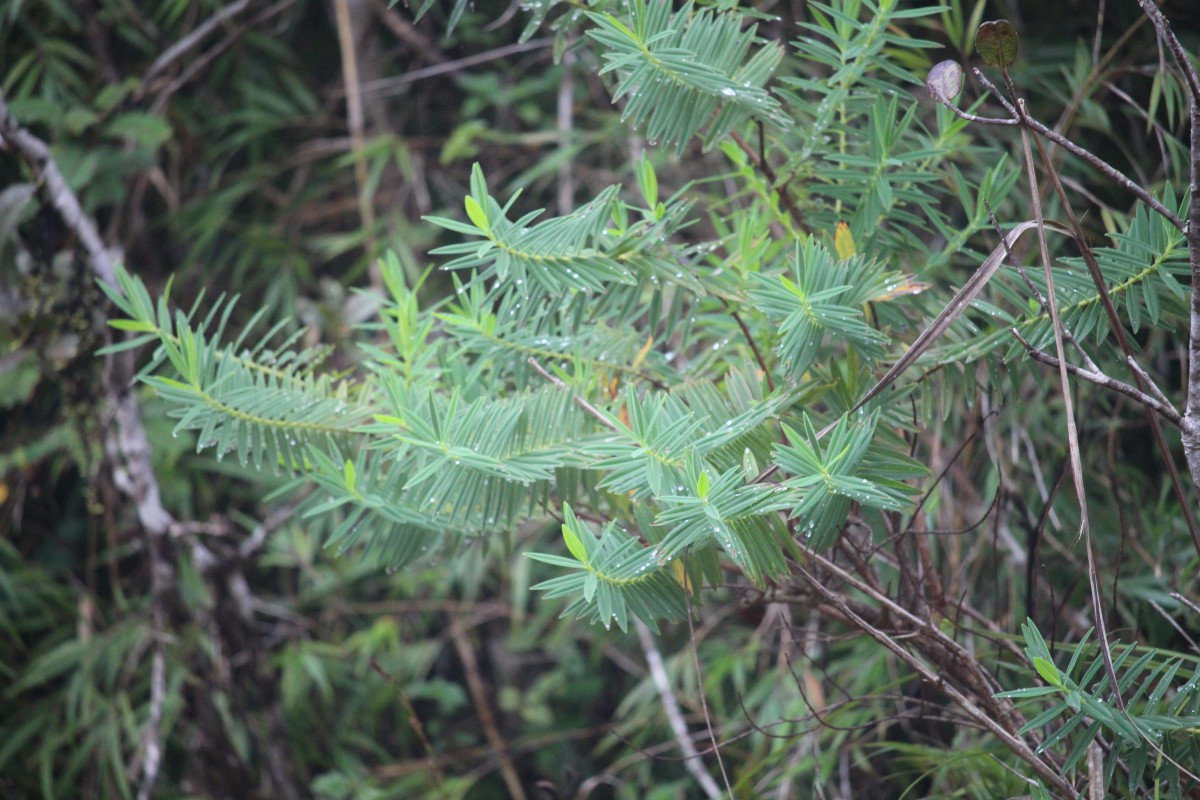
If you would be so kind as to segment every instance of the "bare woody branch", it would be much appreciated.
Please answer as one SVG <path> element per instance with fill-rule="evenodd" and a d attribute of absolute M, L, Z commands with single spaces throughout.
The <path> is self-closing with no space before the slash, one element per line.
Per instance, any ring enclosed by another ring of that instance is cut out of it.
<path fill-rule="evenodd" d="M 973 68 L 972 73 L 1004 106 L 1013 116 L 1012 124 L 1022 122 L 1030 129 L 1059 145 L 1069 152 L 1090 164 L 1110 179 L 1118 184 L 1165 218 L 1169 220 L 1180 230 L 1184 230 L 1184 223 L 1177 215 L 1141 186 L 1106 161 L 1026 113 L 1020 113 L 1004 96 L 1002 92 L 977 68 Z M 951 105 L 943 100 L 943 104 Z"/>
<path fill-rule="evenodd" d="M 1166 17 L 1151 0 L 1138 0 L 1139 6 L 1155 26 L 1158 36 L 1175 58 L 1190 94 L 1190 207 L 1188 224 L 1186 228 L 1192 282 L 1191 287 L 1189 337 L 1189 367 L 1182 440 L 1189 469 L 1194 484 L 1200 491 L 1200 74 L 1185 49 L 1174 34 Z"/>
<path fill-rule="evenodd" d="M 1171 405 L 1148 393 L 1141 391 L 1136 387 L 1114 378 L 1101 371 L 1085 368 L 1067 362 L 1066 370 L 1072 375 L 1086 381 L 1126 396 L 1158 414 L 1172 424 L 1183 428 L 1183 416 Z M 1057 369 L 1060 363 L 1058 358 L 1035 347 L 1020 335 L 1016 328 L 1010 328 L 1010 332 L 1018 339 L 1030 357 L 1038 362 Z"/>
<path fill-rule="evenodd" d="M 150 448 L 135 395 L 128 386 L 133 377 L 132 356 L 128 351 L 108 358 L 104 372 L 111 427 L 105 446 L 114 468 L 113 483 L 134 502 L 146 539 L 154 601 L 151 612 L 151 675 L 149 716 L 136 762 L 141 765 L 142 779 L 137 798 L 147 800 L 152 796 L 162 762 L 161 730 L 166 692 L 165 630 L 166 618 L 164 598 L 173 579 L 173 569 L 164 552 L 164 541 L 174 520 L 164 507 L 150 457 Z M 33 172 L 43 200 L 56 210 L 65 225 L 73 232 L 85 249 L 89 268 L 100 279 L 116 287 L 115 259 L 102 242 L 94 222 L 83 210 L 77 196 L 67 184 L 46 143 L 18 124 L 0 95 L 0 145 L 13 151 Z"/>

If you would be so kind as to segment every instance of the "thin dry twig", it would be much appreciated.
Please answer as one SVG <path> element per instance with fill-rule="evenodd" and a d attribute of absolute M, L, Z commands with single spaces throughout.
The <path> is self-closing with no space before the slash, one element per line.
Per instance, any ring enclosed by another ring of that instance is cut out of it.
<path fill-rule="evenodd" d="M 620 427 L 601 411 L 579 395 L 571 391 L 570 387 L 561 380 L 544 369 L 536 359 L 530 357 L 527 361 L 541 376 L 550 382 L 557 388 L 563 391 L 571 392 L 573 399 L 577 405 L 610 429 L 620 432 Z"/>
<path fill-rule="evenodd" d="M 872 624 L 855 610 L 843 595 L 830 589 L 804 565 L 797 565 L 798 572 L 823 599 L 852 625 L 871 636 L 917 673 L 926 683 L 942 692 L 978 724 L 1001 740 L 1011 751 L 1031 766 L 1042 780 L 1064 796 L 1075 796 L 1073 787 L 1062 775 L 1046 762 L 1021 738 L 1007 729 L 987 711 L 979 707 L 965 694 L 946 680 L 944 676 L 911 653 L 896 638 Z M 809 551 L 806 556 L 827 568 L 832 563 Z M 885 597 L 876 597 L 877 602 L 886 600 L 888 605 L 901 609 Z M 911 617 L 905 610 L 902 616 Z"/>
<path fill-rule="evenodd" d="M 380 21 L 399 39 L 412 47 L 426 61 L 433 64 L 442 64 L 449 61 L 448 57 L 444 54 L 432 39 L 422 32 L 412 23 L 383 0 L 373 0 L 373 7 Z"/>
<path fill-rule="evenodd" d="M 1020 129 L 1022 147 L 1031 199 L 1037 223 L 1039 247 L 1047 290 L 1047 301 L 1054 334 L 1064 415 L 1066 419 L 1068 451 L 1080 518 L 1077 539 L 1082 538 L 1087 559 L 1089 587 L 1097 635 L 1114 699 L 1114 705 L 1124 713 L 1125 707 L 1112 659 L 1102 597 L 1100 593 L 1100 579 L 1092 541 L 1079 440 L 1065 353 L 1063 324 L 1058 312 L 1049 248 L 1045 234 L 1045 222 L 1040 201 L 1039 188 L 1028 128 L 1029 117 L 1026 113 L 1024 99 L 1017 96 L 1017 92 L 1006 68 L 1001 64 L 1001 73 L 1015 101 L 1018 117 L 1022 122 Z"/>
<path fill-rule="evenodd" d="M 201 72 L 221 54 L 241 38 L 246 31 L 259 25 L 295 4 L 298 0 L 280 0 L 272 5 L 265 8 L 255 16 L 233 27 L 223 38 L 203 52 L 191 56 L 184 64 L 178 75 L 163 87 L 161 81 L 143 82 L 137 96 L 140 97 L 152 90 L 158 91 L 148 109 L 153 113 L 161 113 L 172 96 Z"/>
<path fill-rule="evenodd" d="M 388 96 L 400 93 L 409 85 L 422 80 L 447 74 L 452 74 L 476 66 L 513 55 L 551 47 L 553 42 L 552 38 L 541 38 L 493 49 L 485 52 L 412 71 L 396 76 L 363 83 L 360 87 L 361 95 Z"/>
<path fill-rule="evenodd" d="M 221 9 L 160 54 L 147 70 L 142 79 L 143 86 L 150 84 L 160 75 L 195 48 L 210 34 L 227 21 L 241 13 L 250 6 L 250 0 L 239 0 Z"/>
<path fill-rule="evenodd" d="M 447 797 L 444 782 L 444 774 L 435 752 L 419 716 L 411 700 L 402 683 L 383 668 L 376 658 L 372 657 L 369 662 L 372 669 L 394 687 L 409 719 L 409 721 L 421 744 L 429 770 L 433 775 L 435 785 L 440 796 Z"/>
<path fill-rule="evenodd" d="M 650 630 L 640 619 L 635 619 L 634 623 L 650 674 L 670 727 L 682 754 L 684 766 L 693 777 L 707 797 L 715 800 L 724 794 L 713 778 L 703 767 L 703 761 L 696 748 L 670 683 L 661 654 Z"/>
<path fill-rule="evenodd" d="M 526 800 L 526 795 L 510 755 L 504 738 L 500 732 L 481 676 L 474 650 L 460 621 L 456 619 L 451 624 L 449 633 L 456 652 L 463 666 L 468 689 L 486 737 L 497 759 L 500 771 L 510 795 L 515 800 Z"/>
<path fill-rule="evenodd" d="M 369 195 L 368 169 L 364 154 L 365 144 L 365 124 L 356 45 L 348 0 L 335 0 L 335 17 L 342 64 L 343 78 L 346 92 L 347 122 L 352 144 L 359 213 L 366 237 L 368 256 L 375 250 L 374 236 L 375 216 L 372 199 Z M 383 281 L 378 262 L 370 259 L 369 276 L 372 288 L 382 291 Z"/>
<path fill-rule="evenodd" d="M 1067 427 L 1069 453 L 1080 512 L 1080 534 L 1086 538 L 1090 535 L 1080 447 L 1065 357 L 1064 326 L 1057 309 L 1057 301 L 1049 247 L 1045 234 L 1046 227 L 1038 190 L 1038 183 L 1030 138 L 1026 128 L 1028 119 L 1023 98 L 1016 98 L 1016 106 L 1022 123 L 1020 131 L 1027 176 L 1038 235 L 1039 248 L 1047 290 L 1044 300 L 1051 320 L 1055 338 L 1055 348 L 1059 362 L 1060 382 Z M 1016 92 L 1006 69 L 1001 65 L 1001 72 L 1015 97 Z M 1098 619 L 1098 632 L 1102 637 L 1105 632 Z M 1101 610 L 1098 606 L 1095 610 L 1099 617 Z"/>
<path fill-rule="evenodd" d="M 977 67 L 971 70 L 976 77 L 1006 108 L 1013 116 L 1014 124 L 1019 122 L 1090 164 L 1102 173 L 1168 220 L 1180 230 L 1184 230 L 1184 224 L 1181 219 L 1141 186 L 1107 162 L 1031 116 L 1022 110 L 1018 111 Z M 935 98 L 949 106 L 945 101 Z"/>
<path fill-rule="evenodd" d="M 697 690 L 707 732 L 712 746 L 712 750 L 724 783 L 726 792 L 732 797 L 733 792 L 721 753 L 720 748 L 712 722 L 712 717 L 709 710 L 703 682 L 703 672 L 699 658 L 697 633 L 693 621 L 693 614 L 689 594 L 685 592 L 684 597 L 687 608 L 686 618 L 688 625 L 690 650 L 696 675 Z"/>
<path fill-rule="evenodd" d="M 1160 9 L 1150 0 L 1137 0 L 1140 7 L 1153 24 L 1160 39 L 1166 43 L 1183 74 L 1194 104 L 1200 104 L 1200 74 L 1193 64 L 1188 54 L 1172 31 L 1169 21 Z"/>
<path fill-rule="evenodd" d="M 1038 229 L 1040 250 L 1045 276 L 1049 306 L 1053 326 L 1068 437 L 1068 448 L 1080 515 L 1079 537 L 1083 540 L 1086 554 L 1089 589 L 1098 642 L 1115 707 L 1132 723 L 1130 716 L 1123 698 L 1112 657 L 1100 588 L 1100 578 L 1091 535 L 1078 436 L 1064 350 L 1062 322 L 1058 315 L 1049 251 L 1045 236 L 1045 228 L 1028 130 L 1032 126 L 1023 98 L 1018 97 L 1016 88 L 1005 66 L 1001 64 L 1000 69 L 1008 89 L 1015 100 L 1017 116 L 1022 122 L 1020 128 L 1023 152 Z M 1137 729 L 1143 739 L 1160 755 L 1190 777 L 1191 773 L 1168 755 L 1144 733 Z M 1198 146 L 1194 136 L 1200 133 L 1198 106 L 1194 99 L 1192 106 L 1193 116 L 1193 147 Z M 1194 161 L 1192 173 L 1195 177 L 1198 166 Z M 1200 260 L 1200 256 L 1193 252 L 1193 259 Z M 1193 291 L 1193 305 L 1198 302 Z M 1198 191 L 1193 180 L 1193 192 Z"/>
<path fill-rule="evenodd" d="M 1155 383 L 1136 362 L 1134 351 L 1118 315 L 1094 252 L 1089 244 L 1051 159 L 1039 140 L 1035 140 L 1042 161 L 1068 220 L 1113 332 L 1140 393 L 1150 392 L 1165 402 L 1165 396 Z M 1177 468 L 1158 420 L 1150 410 L 1151 406 L 1143 404 L 1159 453 L 1161 453 L 1186 525 L 1198 553 L 1200 553 L 1200 534 Z M 1094 364 L 1087 362 L 1086 367 L 1093 372 L 1100 372 Z M 1186 425 L 1181 418 L 1176 424 L 1184 430 Z"/>

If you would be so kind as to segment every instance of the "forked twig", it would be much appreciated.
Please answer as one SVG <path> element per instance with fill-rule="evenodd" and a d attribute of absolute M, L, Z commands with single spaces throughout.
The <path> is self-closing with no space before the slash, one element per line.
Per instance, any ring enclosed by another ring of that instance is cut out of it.
<path fill-rule="evenodd" d="M 1101 372 L 1077 366 L 1068 362 L 1065 370 L 1081 379 L 1131 398 L 1149 410 L 1160 415 L 1174 425 L 1181 426 L 1183 422 L 1182 415 L 1171 405 L 1150 394 Z M 1030 358 L 1058 370 L 1061 363 L 1058 358 L 1038 349 L 1020 335 L 1016 328 L 1010 328 L 1010 332 L 1020 341 Z"/>

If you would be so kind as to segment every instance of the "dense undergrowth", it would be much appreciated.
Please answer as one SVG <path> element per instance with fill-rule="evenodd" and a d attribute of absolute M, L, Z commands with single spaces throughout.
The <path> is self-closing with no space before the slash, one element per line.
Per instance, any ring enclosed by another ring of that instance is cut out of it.
<path fill-rule="evenodd" d="M 665 3 L 656 0 L 520 3 L 163 3 L 154 11 L 105 1 L 11 5 L 0 23 L 3 68 L 0 374 L 0 793 L 7 797 L 1192 797 L 1200 790 L 1196 490 L 1195 293 L 1200 247 L 1187 224 L 1197 151 L 1187 129 L 1200 97 L 1187 10 L 1141 3 L 989 8 L 985 2 Z"/>

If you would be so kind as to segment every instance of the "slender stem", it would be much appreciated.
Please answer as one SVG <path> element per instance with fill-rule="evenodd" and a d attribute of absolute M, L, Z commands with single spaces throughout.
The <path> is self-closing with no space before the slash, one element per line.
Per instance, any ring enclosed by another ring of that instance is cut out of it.
<path fill-rule="evenodd" d="M 467 686 L 486 737 L 499 763 L 500 771 L 509 792 L 509 796 L 515 800 L 526 800 L 527 796 L 517 773 L 508 747 L 498 728 L 495 716 L 488 698 L 488 694 L 483 682 L 474 650 L 460 621 L 455 619 L 450 626 L 449 635 L 463 668 Z"/>
<path fill-rule="evenodd" d="M 646 660 L 652 680 L 672 731 L 684 757 L 684 766 L 697 782 L 707 797 L 713 800 L 723 797 L 723 792 L 711 775 L 704 769 L 702 760 L 696 748 L 670 683 L 661 654 L 650 630 L 640 619 L 634 619 L 635 626 Z"/>
<path fill-rule="evenodd" d="M 731 315 L 737 323 L 750 347 L 767 383 L 769 391 L 775 392 L 775 385 L 769 367 L 748 326 L 739 313 L 733 309 L 726 299 L 725 304 Z"/>
<path fill-rule="evenodd" d="M 780 187 L 778 176 L 764 155 L 760 156 L 737 132 L 732 132 L 731 137 L 747 156 L 754 167 L 760 171 L 777 193 L 781 202 L 795 226 L 801 231 L 808 231 L 808 227 L 804 220 L 804 215 L 796 205 L 786 185 Z"/>
<path fill-rule="evenodd" d="M 561 380 L 544 369 L 533 357 L 526 360 L 539 374 L 559 389 L 563 391 L 571 392 L 575 403 L 603 424 L 613 430 L 620 432 L 620 427 L 601 411 L 576 393 L 572 392 L 569 386 Z"/>

